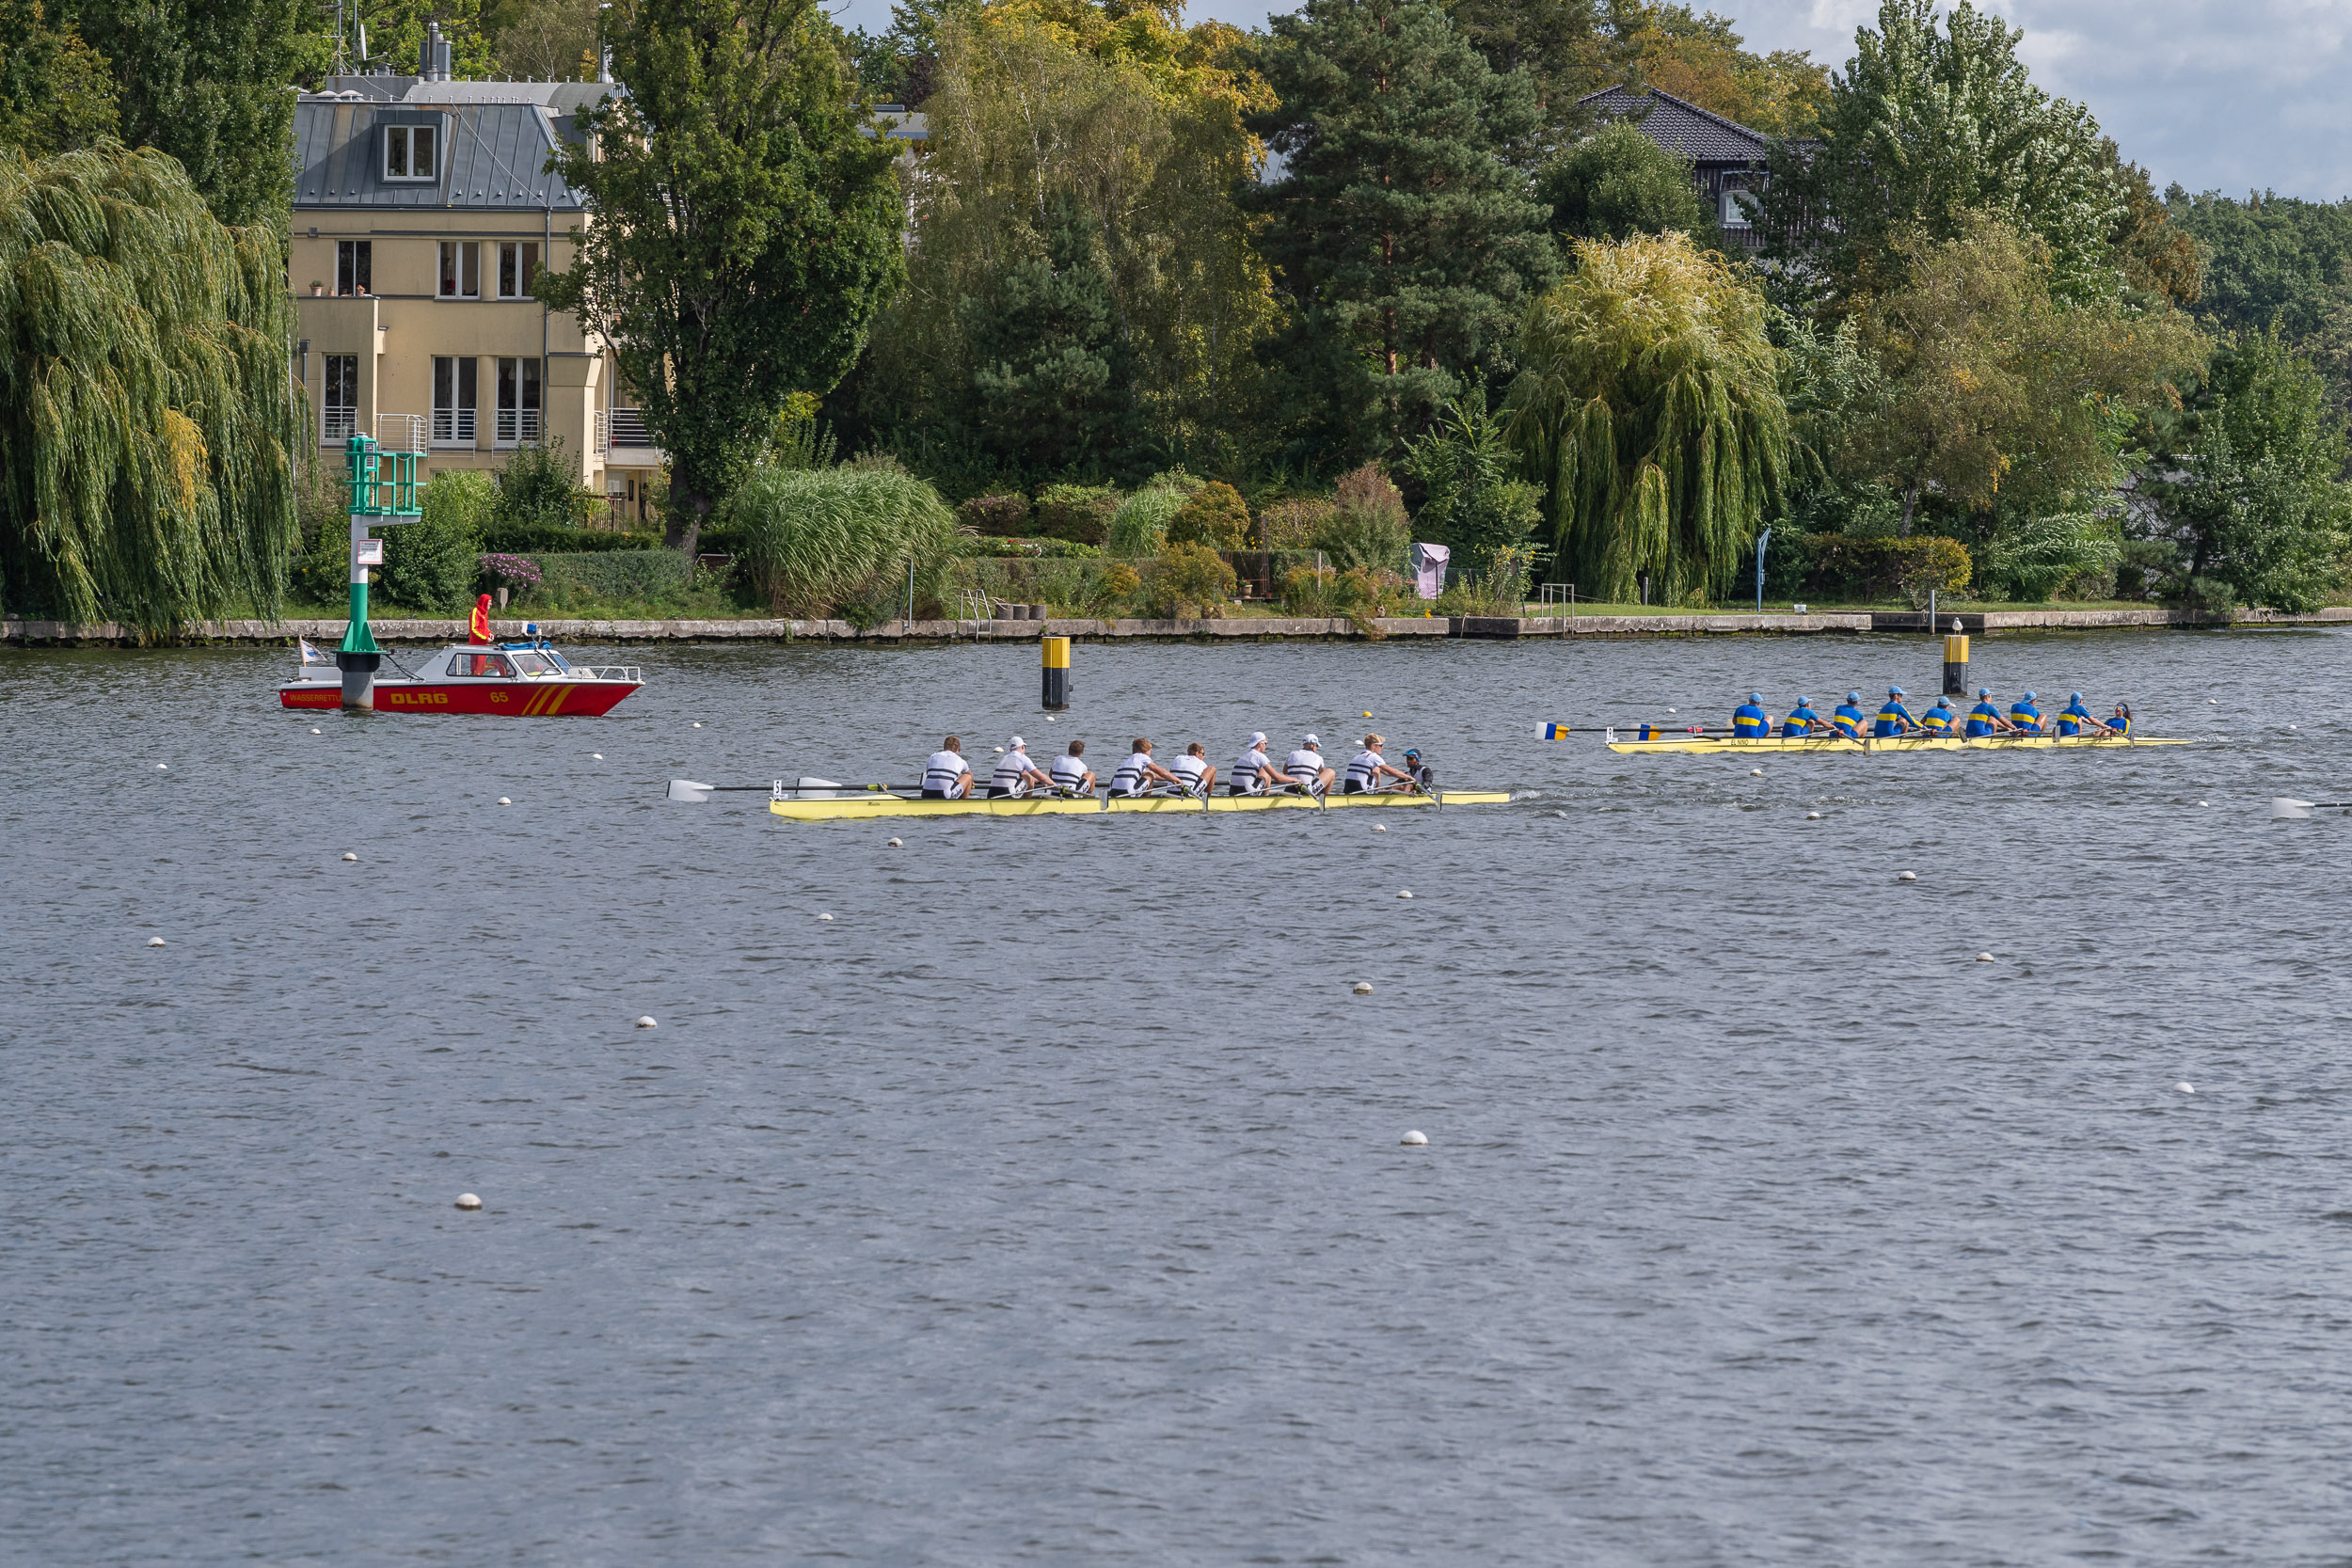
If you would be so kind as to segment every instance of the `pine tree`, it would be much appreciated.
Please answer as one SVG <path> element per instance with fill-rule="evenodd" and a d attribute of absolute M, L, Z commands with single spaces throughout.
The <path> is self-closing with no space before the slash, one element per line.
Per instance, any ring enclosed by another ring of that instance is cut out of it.
<path fill-rule="evenodd" d="M 1526 71 L 1495 72 L 1433 0 L 1310 0 L 1302 13 L 1274 17 L 1263 66 L 1281 105 L 1249 119 L 1284 165 L 1279 178 L 1247 191 L 1245 200 L 1270 218 L 1262 244 L 1293 315 L 1281 353 L 1314 411 L 1310 437 L 1352 455 L 1378 454 L 1447 404 L 1469 371 L 1506 355 L 1518 310 L 1555 270 L 1544 213 L 1516 164 L 1530 157 L 1542 119 Z"/>

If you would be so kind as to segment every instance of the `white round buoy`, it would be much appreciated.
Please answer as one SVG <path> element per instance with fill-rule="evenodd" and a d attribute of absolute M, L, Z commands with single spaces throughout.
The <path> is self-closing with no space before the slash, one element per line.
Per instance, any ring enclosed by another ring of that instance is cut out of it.
<path fill-rule="evenodd" d="M 1359 981 L 1353 986 L 1353 993 L 1361 995 L 1373 993 L 1374 988 L 1369 982 Z"/>
<path fill-rule="evenodd" d="M 825 922 L 833 922 L 834 918 L 830 912 L 819 912 L 816 918 L 820 921 Z"/>
<path fill-rule="evenodd" d="M 358 858 L 355 852 L 345 852 L 340 857 L 343 862 L 350 863 L 357 862 Z"/>
<path fill-rule="evenodd" d="M 697 728 L 703 727 L 702 721 L 694 721 L 691 726 Z"/>
<path fill-rule="evenodd" d="M 904 847 L 901 839 L 894 837 L 887 841 L 887 847 Z"/>
<path fill-rule="evenodd" d="M 591 753 L 592 760 L 604 760 L 601 753 Z"/>
<path fill-rule="evenodd" d="M 167 941 L 159 936 L 150 938 L 146 945 L 151 948 L 167 946 Z"/>
<path fill-rule="evenodd" d="M 1764 770 L 1759 768 L 1751 769 L 1751 777 L 1762 777 Z"/>
<path fill-rule="evenodd" d="M 1902 882 L 1913 882 L 1917 880 L 1916 873 L 1907 870 L 1899 874 L 1896 879 Z"/>
<path fill-rule="evenodd" d="M 483 1201 L 477 1195 L 470 1193 L 459 1194 L 453 1206 L 462 1211 L 479 1211 L 483 1206 Z"/>
<path fill-rule="evenodd" d="M 1982 962 L 1995 962 L 1994 955 L 1989 952 L 1980 952 L 1976 958 L 1976 961 Z"/>
<path fill-rule="evenodd" d="M 1670 707 L 1665 710 L 1670 714 L 1677 713 L 1677 709 Z"/>
<path fill-rule="evenodd" d="M 1406 1132 L 1400 1140 L 1400 1145 L 1407 1147 L 1425 1147 L 1428 1141 L 1424 1133 L 1417 1130 Z"/>
<path fill-rule="evenodd" d="M 1385 825 L 1379 824 L 1375 824 L 1372 831 L 1384 832 L 1388 831 Z"/>
<path fill-rule="evenodd" d="M 320 728 L 314 727 L 309 732 L 313 735 L 320 735 L 323 733 Z"/>
<path fill-rule="evenodd" d="M 157 770 L 167 770 L 167 765 L 157 763 L 155 767 Z"/>
<path fill-rule="evenodd" d="M 1556 811 L 1552 814 L 1559 819 L 1568 819 L 1570 816 L 1569 812 L 1564 811 Z"/>
<path fill-rule="evenodd" d="M 2218 705 L 2218 699 L 2209 699 L 2209 705 Z"/>
<path fill-rule="evenodd" d="M 2192 1085 L 2185 1081 L 2177 1083 L 2174 1086 L 2177 1092 L 2191 1094 L 2196 1092 Z"/>
<path fill-rule="evenodd" d="M 1003 754 L 1005 748 L 1000 746 L 992 749 L 993 752 L 996 754 Z"/>
<path fill-rule="evenodd" d="M 1414 896 L 1409 890 L 1402 890 L 1395 895 L 1400 899 L 1409 900 Z"/>
<path fill-rule="evenodd" d="M 1811 812 L 1806 814 L 1806 820 L 1819 820 L 1822 818 L 1822 814 L 1819 812 Z"/>
<path fill-rule="evenodd" d="M 2202 807 L 2208 806 L 2209 802 L 2201 800 L 2197 802 L 2198 806 Z"/>
<path fill-rule="evenodd" d="M 1055 717 L 1050 715 L 1045 718 L 1045 722 L 1053 722 L 1057 721 Z"/>
<path fill-rule="evenodd" d="M 642 1029 L 650 1029 L 658 1027 L 657 1021 L 650 1015 L 643 1015 L 635 1021 L 635 1026 Z"/>
<path fill-rule="evenodd" d="M 513 804 L 510 799 L 502 796 L 499 798 L 496 803 L 501 806 L 507 806 Z"/>
<path fill-rule="evenodd" d="M 2300 726 L 2291 723 L 2285 726 L 2290 731 L 2297 730 Z"/>

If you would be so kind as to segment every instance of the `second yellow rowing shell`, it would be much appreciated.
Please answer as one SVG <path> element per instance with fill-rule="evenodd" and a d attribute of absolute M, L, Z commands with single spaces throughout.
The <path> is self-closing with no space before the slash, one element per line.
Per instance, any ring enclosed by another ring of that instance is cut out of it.
<path fill-rule="evenodd" d="M 931 800 L 887 793 L 829 799 L 771 799 L 770 811 L 779 816 L 801 821 L 852 820 L 891 816 L 1015 816 L 1147 813 L 1186 813 L 1297 809 L 1381 807 L 1386 808 L 1508 803 L 1510 791 L 1445 791 L 1435 797 L 1418 794 L 1333 795 L 1321 801 L 1300 795 L 1186 797 L 1160 796 L 1127 799 L 1046 797 Z"/>
<path fill-rule="evenodd" d="M 2116 737 L 2105 736 L 1987 737 L 1910 736 L 1894 737 L 1690 737 L 1610 742 L 1609 750 L 1622 753 L 1706 753 L 1768 752 L 1885 752 L 2071 749 L 2122 749 L 2188 744 L 2185 739 L 2149 736 Z"/>

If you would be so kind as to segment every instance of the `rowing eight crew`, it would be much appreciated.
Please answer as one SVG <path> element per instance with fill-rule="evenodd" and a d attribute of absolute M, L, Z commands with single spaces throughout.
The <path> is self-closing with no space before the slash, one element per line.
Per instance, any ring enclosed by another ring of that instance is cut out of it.
<path fill-rule="evenodd" d="M 1860 691 L 1851 691 L 1827 721 L 1811 708 L 1809 698 L 1800 696 L 1796 706 L 1780 724 L 1780 734 L 1787 737 L 1825 736 L 1861 737 L 1867 728 L 1872 738 L 1887 738 L 1912 734 L 1949 736 L 1959 732 L 1976 739 L 2002 735 L 2074 736 L 2088 733 L 2122 737 L 2130 734 L 2132 716 L 2127 704 L 2119 704 L 2105 722 L 2092 717 L 2080 691 L 2071 693 L 2068 705 L 2055 716 L 2045 717 L 2029 689 L 2003 714 L 1994 701 L 1991 688 L 1979 688 L 1978 703 L 1963 721 L 1942 695 L 1931 709 L 1915 719 L 1904 704 L 1905 692 L 1899 687 L 1889 687 L 1887 701 L 1874 717 L 1864 714 Z M 1772 735 L 1773 721 L 1764 708 L 1762 695 L 1754 691 L 1733 716 L 1732 733 L 1736 738 L 1762 738 Z"/>
<path fill-rule="evenodd" d="M 1388 764 L 1383 754 L 1384 736 L 1366 735 L 1362 750 L 1349 762 L 1343 780 L 1321 754 L 1319 737 L 1309 734 L 1278 769 L 1265 750 L 1269 738 L 1254 731 L 1227 781 L 1229 794 L 1239 796 L 1294 793 L 1321 798 L 1339 781 L 1345 794 L 1426 790 L 1434 785 L 1434 770 L 1423 765 L 1418 748 L 1406 751 L 1404 768 Z M 1076 739 L 1043 770 L 1027 756 L 1025 738 L 1013 736 L 989 780 L 987 799 L 1020 798 L 1035 793 L 1069 797 L 1091 796 L 1098 786 L 1095 773 L 1085 759 L 1085 742 Z M 1198 741 L 1164 768 L 1154 757 L 1151 739 L 1137 736 L 1128 758 L 1113 774 L 1106 786 L 1110 797 L 1132 799 L 1158 792 L 1204 798 L 1215 790 L 1220 775 Z M 977 778 L 962 755 L 961 738 L 950 735 L 926 763 L 922 799 L 970 799 Z"/>

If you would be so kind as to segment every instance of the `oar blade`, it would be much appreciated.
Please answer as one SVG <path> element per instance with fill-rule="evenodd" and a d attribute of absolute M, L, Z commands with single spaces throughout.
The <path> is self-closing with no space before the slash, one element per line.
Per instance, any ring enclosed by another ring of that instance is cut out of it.
<path fill-rule="evenodd" d="M 2273 820 L 2309 818 L 2313 809 L 2313 803 L 2283 798 L 2273 798 L 2271 804 L 2270 816 Z"/>
<path fill-rule="evenodd" d="M 672 779 L 669 784 L 667 799 L 673 801 L 680 801 L 691 803 L 708 801 L 711 791 L 717 786 L 682 779 Z"/>

